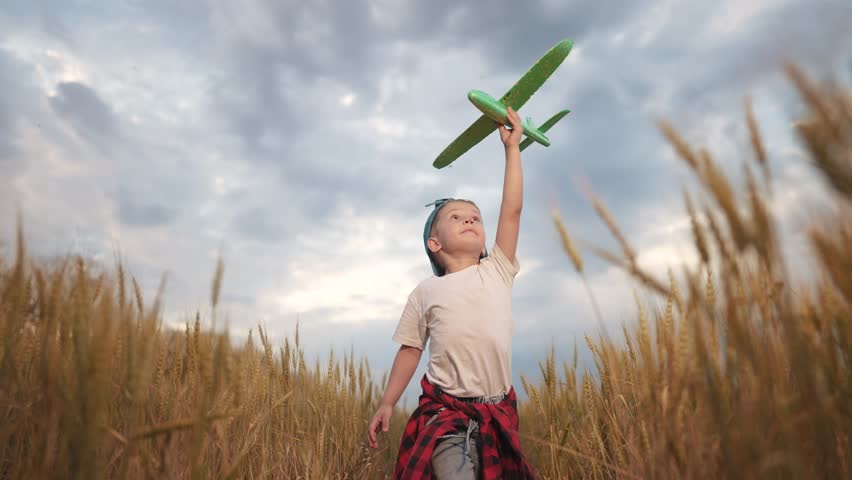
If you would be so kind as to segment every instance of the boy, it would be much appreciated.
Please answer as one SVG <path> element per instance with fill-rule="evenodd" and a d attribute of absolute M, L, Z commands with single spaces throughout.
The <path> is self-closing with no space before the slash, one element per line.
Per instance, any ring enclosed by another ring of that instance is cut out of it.
<path fill-rule="evenodd" d="M 378 429 L 387 432 L 391 411 L 412 378 L 428 338 L 430 345 L 427 372 L 421 381 L 423 391 L 417 408 L 407 423 L 396 465 L 395 478 L 475 479 L 480 478 L 533 478 L 533 474 L 521 451 L 517 433 L 518 423 L 515 392 L 511 384 L 511 288 L 520 265 L 515 257 L 523 199 L 523 183 L 519 144 L 523 131 L 519 115 L 510 107 L 507 112 L 511 130 L 500 124 L 499 130 L 506 157 L 502 202 L 494 247 L 489 256 L 479 208 L 468 200 L 445 199 L 437 201 L 424 229 L 424 242 L 435 276 L 420 283 L 410 295 L 393 338 L 401 347 L 396 355 L 380 406 L 368 428 L 369 445 L 376 449 Z"/>

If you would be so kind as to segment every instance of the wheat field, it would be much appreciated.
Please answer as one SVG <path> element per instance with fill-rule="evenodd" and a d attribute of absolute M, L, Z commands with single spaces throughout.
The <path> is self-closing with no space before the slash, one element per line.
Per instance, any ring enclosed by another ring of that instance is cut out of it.
<path fill-rule="evenodd" d="M 751 134 L 752 150 L 744 153 L 745 186 L 736 189 L 708 150 L 689 146 L 670 123 L 660 122 L 660 130 L 703 188 L 683 195 L 700 264 L 658 280 L 639 266 L 635 251 L 598 198 L 591 203 L 622 249 L 616 254 L 589 244 L 586 249 L 625 270 L 665 307 L 636 301 L 636 322 L 624 327 L 620 338 L 586 337 L 597 372 L 583 372 L 575 361 L 557 366 L 554 352 L 541 361 L 541 381 L 522 380 L 528 399 L 520 405 L 522 443 L 541 478 L 852 478 L 852 207 L 852 94 L 832 86 L 819 87 L 792 65 L 787 73 L 809 109 L 797 127 L 812 169 L 819 173 L 834 207 L 814 214 L 808 237 L 817 280 L 805 279 L 786 264 L 776 221 L 767 205 L 772 195 L 772 170 L 763 139 L 747 104 L 744 117 Z M 138 284 L 120 263 L 108 271 L 78 257 L 48 263 L 29 256 L 20 226 L 14 254 L 0 261 L 0 478 L 247 478 L 389 478 L 407 412 L 398 410 L 379 451 L 365 448 L 366 427 L 383 390 L 366 361 L 352 352 L 330 352 L 327 365 L 307 362 L 297 332 L 278 346 L 258 327 L 239 345 L 225 331 L 203 330 L 200 313 L 177 332 L 163 327 L 161 297 L 143 300 Z M 571 265 L 585 281 L 585 262 L 557 212 L 553 219 Z M 216 316 L 225 267 L 220 263 L 211 284 L 210 315 Z"/>

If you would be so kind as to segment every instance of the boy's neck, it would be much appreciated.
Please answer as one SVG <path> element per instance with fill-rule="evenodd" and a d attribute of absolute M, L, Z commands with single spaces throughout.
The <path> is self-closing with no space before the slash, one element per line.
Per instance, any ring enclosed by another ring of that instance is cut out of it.
<path fill-rule="evenodd" d="M 444 260 L 446 274 L 454 273 L 465 269 L 469 267 L 480 263 L 480 258 L 479 254 L 472 255 L 466 254 L 462 254 L 454 256 L 447 255 Z"/>

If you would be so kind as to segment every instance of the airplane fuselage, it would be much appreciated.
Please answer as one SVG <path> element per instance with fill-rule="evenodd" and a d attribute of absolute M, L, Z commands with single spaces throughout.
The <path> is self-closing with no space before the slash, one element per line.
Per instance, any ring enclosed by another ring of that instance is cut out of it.
<path fill-rule="evenodd" d="M 474 106 L 478 109 L 485 115 L 501 125 L 511 126 L 508 120 L 508 114 L 506 106 L 486 93 L 478 90 L 471 90 L 468 94 L 468 98 Z M 540 130 L 531 125 L 529 121 L 522 121 L 523 133 L 533 140 L 545 146 L 550 146 L 550 141 Z"/>

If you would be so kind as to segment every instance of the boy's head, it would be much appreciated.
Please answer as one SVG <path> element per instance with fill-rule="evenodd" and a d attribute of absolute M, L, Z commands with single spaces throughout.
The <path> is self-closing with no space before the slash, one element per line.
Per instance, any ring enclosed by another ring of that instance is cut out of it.
<path fill-rule="evenodd" d="M 445 198 L 434 202 L 425 206 L 434 205 L 434 209 L 427 220 L 424 229 L 424 245 L 435 275 L 442 276 L 446 273 L 444 258 L 449 255 L 467 254 L 474 255 L 479 254 L 479 259 L 488 255 L 485 246 L 485 233 L 480 210 L 473 201 L 462 199 Z"/>

